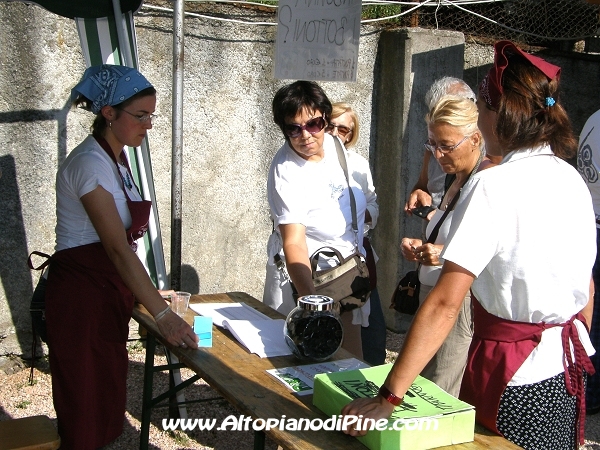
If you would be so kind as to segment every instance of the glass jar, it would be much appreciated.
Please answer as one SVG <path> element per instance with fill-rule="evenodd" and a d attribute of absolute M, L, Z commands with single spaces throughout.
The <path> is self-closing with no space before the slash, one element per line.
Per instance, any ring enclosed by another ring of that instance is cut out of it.
<path fill-rule="evenodd" d="M 333 310 L 334 302 L 332 298 L 320 295 L 307 295 L 299 298 L 297 306 L 288 315 L 285 322 L 284 331 L 285 339 L 288 346 L 297 357 L 303 360 L 322 361 L 327 360 L 340 348 L 343 338 L 343 328 L 338 314 Z"/>

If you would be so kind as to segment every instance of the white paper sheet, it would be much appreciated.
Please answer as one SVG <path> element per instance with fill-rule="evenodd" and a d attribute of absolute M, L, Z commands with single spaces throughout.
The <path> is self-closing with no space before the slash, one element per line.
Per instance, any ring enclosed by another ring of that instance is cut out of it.
<path fill-rule="evenodd" d="M 244 303 L 197 303 L 188 305 L 192 310 L 201 315 L 212 317 L 214 325 L 223 327 L 224 320 L 272 320 L 267 316 Z"/>
<path fill-rule="evenodd" d="M 200 303 L 189 305 L 192 310 L 201 315 L 211 317 L 215 325 L 226 328 L 233 334 L 235 338 L 251 352 L 257 354 L 260 358 L 291 355 L 291 351 L 285 342 L 284 331 L 285 319 L 272 319 L 244 303 Z"/>
<path fill-rule="evenodd" d="M 269 319 L 267 320 L 255 320 L 251 321 L 245 320 L 226 320 L 223 325 L 231 331 L 238 341 L 248 348 L 249 351 L 256 354 L 262 358 L 289 355 L 293 354 L 285 342 L 283 329 L 284 329 L 285 320 L 281 319 Z"/>

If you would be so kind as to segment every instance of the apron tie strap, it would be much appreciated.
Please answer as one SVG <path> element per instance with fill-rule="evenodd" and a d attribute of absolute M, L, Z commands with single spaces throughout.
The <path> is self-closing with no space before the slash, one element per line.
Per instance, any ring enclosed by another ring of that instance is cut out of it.
<path fill-rule="evenodd" d="M 563 363 L 566 389 L 568 394 L 576 397 L 576 409 L 577 433 L 576 438 L 579 445 L 584 444 L 585 419 L 586 415 L 585 400 L 585 386 L 583 375 L 584 370 L 591 375 L 595 374 L 595 369 L 580 340 L 577 328 L 573 321 L 578 318 L 582 323 L 586 323 L 585 319 L 580 312 L 563 325 L 562 334 L 561 332 L 564 356 Z"/>

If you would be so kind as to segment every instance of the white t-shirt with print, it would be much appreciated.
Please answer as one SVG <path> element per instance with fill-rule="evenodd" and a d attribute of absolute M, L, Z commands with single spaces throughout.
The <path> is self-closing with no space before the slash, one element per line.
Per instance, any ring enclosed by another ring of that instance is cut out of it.
<path fill-rule="evenodd" d="M 596 220 L 600 220 L 600 110 L 598 110 L 587 120 L 580 135 L 579 146 L 577 161 L 577 168 L 589 188 L 592 198 Z M 600 227 L 599 222 L 596 227 Z"/>
<path fill-rule="evenodd" d="M 267 273 L 263 302 L 286 315 L 295 306 L 289 286 L 274 265 L 273 258 L 276 253 L 285 261 L 285 257 L 282 248 L 282 240 L 278 230 L 279 225 L 297 223 L 306 226 L 306 239 L 309 257 L 321 247 L 330 246 L 340 251 L 344 258 L 354 252 L 355 236 L 351 228 L 351 212 L 347 181 L 339 162 L 333 136 L 324 134 L 324 158 L 317 162 L 307 161 L 294 152 L 287 142 L 280 148 L 274 157 L 270 167 L 267 184 L 268 200 L 275 231 L 269 239 Z M 376 224 L 378 213 L 376 196 L 368 163 L 365 158 L 353 152 L 345 150 L 349 176 L 356 204 L 359 250 L 364 254 L 362 243 L 365 212 L 367 207 L 372 217 L 372 227 Z M 319 267 L 323 268 L 327 263 L 323 261 Z"/>
<path fill-rule="evenodd" d="M 331 246 L 339 250 L 344 257 L 353 253 L 355 245 L 355 236 L 350 224 L 352 220 L 348 184 L 338 159 L 333 138 L 326 133 L 324 145 L 324 158 L 317 162 L 307 161 L 302 158 L 286 143 L 275 155 L 268 178 L 268 199 L 272 218 L 276 231 L 281 224 L 303 224 L 306 228 L 306 237 L 309 255 L 323 246 Z M 362 241 L 366 199 L 359 184 L 351 177 L 351 184 L 355 199 L 358 226 L 359 248 L 363 253 Z M 349 166 L 350 174 L 353 166 Z"/>

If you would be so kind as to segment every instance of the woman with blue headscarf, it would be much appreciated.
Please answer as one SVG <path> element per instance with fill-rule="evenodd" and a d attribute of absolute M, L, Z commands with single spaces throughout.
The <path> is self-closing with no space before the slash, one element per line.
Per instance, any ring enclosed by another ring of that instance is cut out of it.
<path fill-rule="evenodd" d="M 134 301 L 140 301 L 154 317 L 164 337 L 174 346 L 197 348 L 197 337 L 189 325 L 171 311 L 153 284 L 135 252 L 137 239 L 143 236 L 147 229 L 151 202 L 143 200 L 134 183 L 124 146 L 138 147 L 152 126 L 156 102 L 156 91 L 141 73 L 134 69 L 122 66 L 102 65 L 87 69 L 81 81 L 73 88 L 72 96 L 76 105 L 96 114 L 91 134 L 70 153 L 59 169 L 56 180 L 57 216 L 55 252 L 50 261 L 46 297 L 46 318 L 54 403 L 62 449 L 96 449 L 109 443 L 122 433 L 125 411 L 128 358 L 126 345 Z"/>

